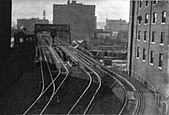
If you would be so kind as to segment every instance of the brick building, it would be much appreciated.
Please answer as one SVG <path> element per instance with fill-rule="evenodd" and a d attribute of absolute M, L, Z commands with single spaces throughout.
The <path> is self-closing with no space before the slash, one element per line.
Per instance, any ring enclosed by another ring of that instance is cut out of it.
<path fill-rule="evenodd" d="M 81 3 L 76 3 L 76 1 L 72 1 L 72 3 L 68 0 L 68 3 L 66 4 L 54 4 L 53 7 L 53 24 L 70 24 L 71 34 L 71 39 L 74 40 L 82 40 L 86 38 L 90 38 L 93 37 L 96 27 L 96 22 L 95 9 L 95 5 L 85 5 Z"/>
<path fill-rule="evenodd" d="M 167 115 L 169 114 L 168 109 L 169 111 L 169 74 L 169 47 L 168 49 L 169 43 L 168 39 L 169 33 L 169 2 L 166 0 L 157 1 L 157 0 L 152 1 L 148 0 L 136 1 L 131 0 L 130 5 L 130 20 L 129 29 L 128 62 L 128 70 L 129 74 L 134 76 L 138 75 L 141 79 L 142 78 L 153 86 L 156 93 L 155 98 L 156 99 L 157 115 Z"/>
<path fill-rule="evenodd" d="M 19 29 L 23 26 L 25 28 L 26 28 L 27 33 L 32 34 L 34 33 L 35 28 L 35 24 L 49 24 L 49 21 L 48 20 L 44 18 L 45 19 L 34 18 L 30 18 L 32 19 L 17 19 L 17 26 Z"/>

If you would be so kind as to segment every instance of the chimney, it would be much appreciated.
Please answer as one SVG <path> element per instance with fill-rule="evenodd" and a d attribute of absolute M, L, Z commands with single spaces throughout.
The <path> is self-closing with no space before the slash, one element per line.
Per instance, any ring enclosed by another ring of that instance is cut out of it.
<path fill-rule="evenodd" d="M 46 18 L 46 13 L 44 9 L 43 14 L 43 20 L 47 19 Z"/>

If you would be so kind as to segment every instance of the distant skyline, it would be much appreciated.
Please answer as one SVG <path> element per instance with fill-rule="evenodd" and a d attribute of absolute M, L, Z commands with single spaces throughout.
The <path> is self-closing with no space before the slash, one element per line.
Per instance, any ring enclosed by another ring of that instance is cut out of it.
<path fill-rule="evenodd" d="M 53 19 L 53 4 L 67 4 L 67 0 L 12 0 L 12 21 L 15 21 L 15 23 L 17 19 L 28 18 L 38 18 L 38 16 L 41 20 L 43 17 L 43 12 L 45 9 L 46 13 L 46 19 L 50 19 L 49 20 L 51 23 Z M 128 21 L 129 19 L 129 14 L 130 0 L 76 0 L 78 4 L 79 3 L 82 3 L 86 5 L 96 5 L 96 10 L 97 22 L 105 22 L 106 20 L 106 18 L 113 19 L 120 19 L 120 18 Z M 71 1 L 73 0 L 69 0 Z"/>

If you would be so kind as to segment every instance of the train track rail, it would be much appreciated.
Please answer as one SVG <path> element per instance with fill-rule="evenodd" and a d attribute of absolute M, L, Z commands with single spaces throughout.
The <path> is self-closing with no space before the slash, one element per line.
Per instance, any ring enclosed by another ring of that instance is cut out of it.
<path fill-rule="evenodd" d="M 101 66 L 103 71 L 104 69 L 106 73 L 106 71 L 109 72 L 112 76 L 112 74 L 116 74 L 113 76 L 118 76 L 118 78 L 122 79 L 120 81 L 126 86 L 126 90 L 129 91 L 131 91 L 136 92 L 137 102 L 136 101 L 136 106 L 132 114 L 135 115 L 143 115 L 144 113 L 144 109 L 145 105 L 144 100 L 145 102 L 145 96 L 144 95 L 139 88 L 138 88 L 136 83 L 132 82 L 132 84 L 128 81 L 125 79 L 120 75 L 112 71 L 111 71 L 105 67 Z M 90 58 L 87 58 L 94 62 L 96 63 L 96 61 Z M 84 55 L 81 57 L 85 57 Z M 99 64 L 98 61 L 97 64 Z M 85 56 L 87 57 L 89 56 Z M 128 84 L 130 85 L 127 85 Z"/>
<path fill-rule="evenodd" d="M 49 89 L 53 89 L 53 91 L 54 93 L 55 87 L 53 81 L 52 73 L 51 73 L 48 61 L 47 60 L 46 53 L 45 55 L 43 48 L 42 50 L 42 46 L 40 49 L 40 53 L 42 53 L 44 57 L 44 59 L 48 72 L 49 76 L 47 77 L 50 77 L 50 83 L 46 82 L 47 83 L 46 85 L 44 81 L 42 88 L 43 90 L 38 97 L 24 113 L 24 115 L 29 113 L 29 111 L 30 113 L 32 109 L 37 107 L 38 103 L 42 97 L 43 96 L 48 93 L 50 92 L 51 93 L 49 90 Z M 42 64 L 43 61 L 41 57 L 40 58 L 40 62 L 43 66 L 44 63 Z M 52 93 L 50 97 L 52 97 L 52 95 L 54 94 Z M 43 79 L 45 79 L 44 76 L 43 74 Z M 61 73 L 58 73 L 58 77 L 59 75 Z M 42 66 L 41 69 L 43 69 Z M 44 105 L 46 105 L 45 103 Z"/>
<path fill-rule="evenodd" d="M 50 95 L 48 101 L 44 104 L 43 102 L 43 106 L 42 109 L 37 113 L 43 114 L 52 101 L 53 99 L 57 94 L 59 90 L 62 86 L 68 77 L 69 73 L 68 69 L 65 65 L 67 59 L 60 59 L 63 57 L 65 58 L 65 53 L 78 62 L 79 62 L 81 66 L 84 66 L 84 69 L 87 74 L 89 78 L 89 82 L 87 82 L 86 86 L 83 90 L 81 94 L 77 99 L 68 112 L 67 115 L 72 114 L 87 114 L 102 85 L 106 83 L 107 78 L 103 76 L 98 72 L 100 71 L 107 75 L 106 76 L 115 80 L 111 87 L 118 83 L 122 88 L 124 93 L 124 99 L 123 104 L 119 110 L 118 115 L 127 114 L 125 113 L 128 108 L 130 104 L 134 102 L 135 105 L 133 110 L 131 114 L 134 115 L 142 115 L 144 112 L 144 106 L 145 108 L 144 102 L 145 98 L 143 93 L 141 91 L 137 86 L 138 85 L 130 81 L 125 78 L 120 74 L 116 72 L 112 71 L 107 68 L 103 66 L 95 60 L 86 55 L 74 48 L 66 44 L 64 46 L 62 42 L 60 46 L 52 47 L 45 45 L 45 47 L 41 49 L 41 53 L 43 54 L 44 60 L 51 60 L 51 64 L 54 58 L 55 63 L 57 62 L 56 66 L 58 67 L 59 71 L 57 75 L 58 76 L 53 76 L 50 65 L 47 61 L 46 62 L 50 76 L 51 81 L 49 85 L 48 84 L 46 88 L 44 76 L 43 78 L 42 76 L 42 89 L 40 94 L 36 100 L 33 103 L 26 111 L 24 114 L 26 114 L 38 103 L 42 97 L 42 96 L 46 95 L 47 92 L 51 94 L 48 95 Z M 135 101 L 131 100 L 128 94 L 129 92 L 133 92 L 135 97 Z M 39 65 L 41 66 L 41 70 L 44 71 L 42 67 L 43 67 L 43 62 Z M 48 50 L 50 54 L 44 52 Z M 64 53 L 60 53 L 63 51 Z"/>
<path fill-rule="evenodd" d="M 118 82 L 122 88 L 124 92 L 125 96 L 124 97 L 123 105 L 122 108 L 120 109 L 119 114 L 121 114 L 124 111 L 124 109 L 126 107 L 126 104 L 127 104 L 127 95 L 126 95 L 127 91 L 125 87 L 118 79 L 115 78 L 111 74 L 107 73 L 106 71 L 102 70 L 99 68 L 100 70 L 107 74 L 108 76 L 111 76 L 111 78 L 115 79 L 115 81 L 114 82 Z M 78 55 L 78 58 L 81 59 L 81 60 L 83 63 L 86 63 L 86 65 L 91 66 L 92 65 L 93 66 L 94 65 L 94 68 L 96 68 L 95 64 L 93 64 L 94 63 L 82 56 L 80 56 Z M 102 79 L 105 79 L 105 78 L 102 78 Z M 113 83 L 113 85 L 116 85 Z M 71 51 L 68 51 L 71 52 Z M 72 50 L 70 49 L 70 50 Z M 97 68 L 98 69 L 98 68 Z M 103 76 L 102 76 L 103 77 Z M 101 78 L 100 78 L 101 79 Z"/>
<path fill-rule="evenodd" d="M 70 49 L 72 49 L 78 53 L 75 54 L 81 55 L 80 57 L 87 61 L 87 63 L 91 64 L 93 61 L 93 64 L 98 65 L 99 65 L 100 69 L 104 71 L 104 72 L 109 74 L 112 77 L 116 78 L 117 81 L 117 79 L 126 87 L 124 87 L 126 91 L 125 92 L 126 94 L 125 99 L 126 97 L 124 104 L 123 102 L 123 106 L 120 112 L 119 111 L 119 115 L 124 113 L 124 112 L 128 105 L 129 100 L 127 96 L 127 92 L 129 91 L 134 92 L 136 93 L 136 97 L 137 99 L 135 108 L 133 112 L 132 111 L 132 115 L 135 115 L 140 114 L 140 115 L 144 113 L 144 98 L 145 98 L 141 91 L 139 89 L 136 84 L 130 82 L 124 78 L 120 75 L 112 71 L 111 71 L 105 67 L 104 67 L 99 63 L 93 59 L 92 60 L 89 56 L 85 55 L 79 51 L 73 48 Z M 70 47 L 71 46 L 67 46 L 65 47 L 69 47 L 68 49 L 70 48 Z"/>
<path fill-rule="evenodd" d="M 24 113 L 25 114 L 23 115 L 28 114 L 32 112 L 30 111 L 38 108 L 39 109 L 35 112 L 39 114 L 43 114 L 43 113 L 49 105 L 56 94 L 64 82 L 67 77 L 68 77 L 68 72 L 69 74 L 68 70 L 61 60 L 57 57 L 56 58 L 56 54 L 53 53 L 52 55 L 54 56 L 56 60 L 52 63 L 58 63 L 57 65 L 63 64 L 62 65 L 62 70 L 60 66 L 58 69 L 59 71 L 57 75 L 53 76 L 52 72 L 51 71 L 50 66 L 48 62 L 48 61 L 50 57 L 50 56 L 45 53 L 44 49 L 47 50 L 51 50 L 50 48 L 48 49 L 45 45 L 45 48 L 42 48 L 41 46 L 42 55 L 43 53 L 44 59 L 46 64 L 50 75 L 51 81 L 47 86 L 46 84 L 46 88 L 44 83 L 43 82 L 42 91 L 38 97 Z M 47 96 L 50 98 L 46 101 L 48 102 L 44 102 L 39 104 L 39 101 L 43 101 L 45 100 L 41 100 L 45 97 L 43 96 Z M 55 83 L 56 79 L 60 78 L 61 77 L 63 78 L 61 79 L 60 79 L 60 83 L 58 84 Z M 66 70 L 66 75 L 64 76 L 60 74 L 63 72 L 63 68 L 65 69 L 64 73 Z M 43 60 L 40 60 L 40 64 L 41 62 Z M 52 88 L 52 92 L 51 94 L 51 90 Z M 41 69 L 43 69 L 42 66 Z M 43 78 L 44 80 L 44 75 Z M 50 95 L 49 93 L 50 91 Z"/>
<path fill-rule="evenodd" d="M 66 49 L 62 48 L 65 52 L 67 52 L 70 56 L 76 60 L 78 60 L 81 64 L 87 68 L 89 68 L 86 71 L 88 74 L 90 78 L 89 81 L 90 79 L 90 81 L 86 88 L 82 94 L 76 102 L 72 107 L 68 113 L 67 115 L 72 114 L 86 114 L 90 107 L 100 88 L 101 88 L 101 79 L 99 75 L 90 67 L 85 63 L 83 62 L 75 56 L 68 51 Z"/>
<path fill-rule="evenodd" d="M 50 51 L 54 57 L 55 59 L 59 59 L 56 61 L 60 61 L 58 62 L 62 65 L 62 69 L 63 75 L 59 76 L 60 77 L 61 77 L 59 80 L 60 83 L 59 84 L 55 84 L 56 79 L 54 80 L 53 81 L 57 88 L 55 90 L 53 94 L 51 99 L 49 100 L 51 101 L 48 101 L 47 105 L 44 107 L 40 114 L 43 114 L 44 113 L 46 109 L 49 105 L 54 97 L 56 95 L 63 84 L 68 77 L 69 73 L 69 71 L 63 62 L 62 59 L 60 59 L 57 53 L 53 51 L 55 50 L 50 47 L 48 47 Z M 58 79 L 57 77 L 57 81 L 58 83 Z"/>

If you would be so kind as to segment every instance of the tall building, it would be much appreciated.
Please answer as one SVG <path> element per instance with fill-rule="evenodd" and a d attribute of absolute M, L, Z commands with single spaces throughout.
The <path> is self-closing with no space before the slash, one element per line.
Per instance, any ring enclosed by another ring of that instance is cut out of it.
<path fill-rule="evenodd" d="M 93 37 L 96 27 L 96 22 L 95 9 L 95 5 L 85 5 L 81 3 L 77 3 L 76 1 L 72 1 L 72 3 L 68 0 L 67 4 L 54 4 L 53 7 L 53 24 L 70 24 L 71 34 L 71 39 L 74 40 L 82 40 L 86 38 L 90 38 Z"/>
<path fill-rule="evenodd" d="M 155 99 L 156 99 L 157 115 L 168 115 L 169 113 L 169 46 L 168 48 L 169 44 L 168 38 L 169 34 L 169 2 L 166 0 L 159 0 L 161 1 L 153 0 L 155 1 L 145 0 L 137 1 L 131 0 L 130 5 L 130 20 L 129 29 L 128 62 L 128 70 L 129 74 L 134 76 L 136 74 L 143 78 L 147 81 L 153 86 L 154 86 L 156 94 Z"/>
<path fill-rule="evenodd" d="M 26 29 L 27 33 L 32 34 L 34 34 L 35 26 L 35 24 L 49 24 L 49 22 L 46 18 L 45 20 L 45 13 L 44 11 L 44 15 L 43 19 L 36 18 L 26 19 L 17 19 L 17 26 L 19 29 L 23 27 Z"/>

